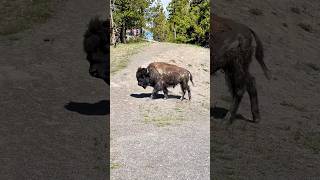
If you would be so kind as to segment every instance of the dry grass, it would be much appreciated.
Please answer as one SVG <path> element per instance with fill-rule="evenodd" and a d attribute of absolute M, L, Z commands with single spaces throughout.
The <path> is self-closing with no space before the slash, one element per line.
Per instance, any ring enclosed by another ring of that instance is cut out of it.
<path fill-rule="evenodd" d="M 2 0 L 0 3 L 0 35 L 5 35 L 14 34 L 32 27 L 34 24 L 43 23 L 53 14 L 53 0 Z"/>
<path fill-rule="evenodd" d="M 111 57 L 111 74 L 114 74 L 120 70 L 126 67 L 129 61 L 130 56 L 131 56 L 138 53 L 144 47 L 150 44 L 151 43 L 145 42 L 138 42 L 140 43 L 121 44 L 117 45 L 117 47 L 116 48 L 112 47 L 114 46 L 110 47 Z"/>

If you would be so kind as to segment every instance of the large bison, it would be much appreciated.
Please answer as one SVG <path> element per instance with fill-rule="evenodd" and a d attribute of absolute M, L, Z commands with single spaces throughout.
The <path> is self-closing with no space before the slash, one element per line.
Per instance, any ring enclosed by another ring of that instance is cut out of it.
<path fill-rule="evenodd" d="M 139 67 L 136 73 L 136 77 L 138 82 L 138 85 L 143 87 L 144 89 L 148 86 L 150 86 L 154 88 L 150 98 L 153 98 L 160 91 L 164 91 L 164 99 L 168 99 L 168 87 L 174 87 L 179 84 L 180 84 L 182 92 L 181 102 L 183 100 L 185 95 L 186 91 L 188 91 L 189 100 L 191 100 L 191 93 L 190 88 L 188 84 L 189 78 L 193 85 L 193 82 L 191 73 L 187 70 L 178 66 L 162 62 L 155 62 L 150 64 L 149 64 L 147 68 L 143 68 Z"/>
<path fill-rule="evenodd" d="M 109 62 L 110 52 L 110 24 L 109 20 L 101 20 L 97 17 L 94 18 L 89 21 L 88 29 L 85 31 L 83 43 L 85 53 L 86 52 L 87 56 L 87 60 L 88 60 L 90 64 L 89 73 L 90 75 L 96 78 L 102 79 L 108 84 L 110 84 L 110 79 L 109 70 L 110 66 Z"/>
<path fill-rule="evenodd" d="M 245 91 L 247 91 L 250 97 L 252 117 L 253 115 L 253 121 L 259 121 L 260 117 L 257 92 L 255 78 L 249 73 L 249 68 L 255 48 L 255 56 L 263 71 L 268 80 L 270 77 L 270 72 L 265 64 L 263 60 L 264 56 L 264 52 L 262 42 L 253 30 L 246 26 L 228 19 L 213 15 L 211 17 L 211 27 L 210 44 L 211 52 L 210 57 L 211 63 L 211 72 L 212 76 L 218 70 L 224 70 L 226 80 L 230 91 L 232 95 L 233 100 L 228 113 L 225 119 L 231 123 L 235 119 L 238 108 Z M 256 48 L 253 44 L 253 39 L 255 39 Z"/>

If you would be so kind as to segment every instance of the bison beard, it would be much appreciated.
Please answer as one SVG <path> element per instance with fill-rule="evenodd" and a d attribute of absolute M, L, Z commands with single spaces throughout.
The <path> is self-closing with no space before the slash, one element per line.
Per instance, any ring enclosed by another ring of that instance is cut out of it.
<path fill-rule="evenodd" d="M 89 73 L 90 75 L 96 78 L 102 79 L 108 84 L 110 84 L 110 80 L 109 69 L 110 66 L 109 61 L 110 50 L 109 46 L 110 42 L 110 37 L 109 33 L 110 29 L 109 27 L 110 25 L 109 20 L 105 21 L 100 20 L 98 17 L 94 17 L 96 18 L 91 19 L 89 23 L 87 31 L 85 32 L 84 39 L 83 43 L 84 49 L 87 55 L 87 60 L 88 60 L 90 64 Z"/>
<path fill-rule="evenodd" d="M 137 73 L 136 71 L 136 76 L 138 83 L 138 85 L 143 87 L 144 89 L 148 86 L 150 86 L 154 88 L 151 96 L 152 100 L 159 91 L 163 91 L 164 93 L 164 99 L 168 99 L 168 87 L 174 87 L 179 84 L 180 84 L 182 92 L 181 102 L 183 100 L 185 95 L 186 91 L 188 91 L 188 96 L 190 101 L 191 99 L 191 93 L 190 88 L 188 84 L 189 78 L 193 85 L 193 82 L 191 73 L 187 70 L 178 66 L 162 62 L 157 62 L 149 64 L 147 68 L 138 68 Z"/>
<path fill-rule="evenodd" d="M 270 73 L 263 60 L 263 48 L 262 43 L 253 30 L 246 26 L 235 22 L 229 19 L 222 18 L 212 14 L 211 21 L 211 33 L 210 42 L 211 52 L 210 57 L 212 74 L 219 70 L 224 70 L 226 80 L 233 99 L 233 100 L 228 113 L 225 119 L 231 123 L 235 119 L 238 108 L 245 91 L 247 91 L 250 97 L 251 109 L 253 121 L 260 121 L 260 116 L 258 104 L 258 99 L 255 78 L 249 73 L 249 66 L 252 60 L 252 57 L 254 50 L 252 43 L 254 38 L 256 42 L 255 56 L 258 62 L 261 66 L 267 79 L 270 79 Z"/>

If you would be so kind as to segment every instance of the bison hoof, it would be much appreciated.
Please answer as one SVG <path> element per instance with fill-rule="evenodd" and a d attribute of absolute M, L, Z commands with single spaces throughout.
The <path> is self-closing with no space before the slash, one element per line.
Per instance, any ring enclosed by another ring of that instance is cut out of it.
<path fill-rule="evenodd" d="M 228 112 L 225 117 L 224 119 L 226 123 L 232 124 L 234 119 L 234 116 L 229 112 Z"/>
<path fill-rule="evenodd" d="M 256 116 L 254 117 L 253 118 L 253 122 L 258 123 L 261 121 L 261 117 L 260 116 Z"/>

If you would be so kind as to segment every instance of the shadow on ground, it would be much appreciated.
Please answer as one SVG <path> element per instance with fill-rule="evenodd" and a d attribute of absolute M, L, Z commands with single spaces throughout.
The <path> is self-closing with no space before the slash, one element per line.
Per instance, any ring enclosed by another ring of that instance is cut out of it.
<path fill-rule="evenodd" d="M 152 93 L 141 93 L 139 94 L 132 94 L 129 96 L 136 98 L 150 98 L 151 94 Z M 168 95 L 168 99 L 180 99 L 181 97 L 182 96 L 174 95 Z M 155 98 L 156 99 L 164 98 L 164 95 L 162 94 L 157 94 Z"/>
<path fill-rule="evenodd" d="M 110 101 L 108 100 L 102 100 L 100 101 L 92 104 L 90 103 L 72 102 L 72 101 L 67 104 L 63 107 L 66 107 L 64 108 L 70 111 L 85 115 L 105 115 L 110 114 Z"/>
<path fill-rule="evenodd" d="M 211 108 L 210 111 L 210 117 L 214 117 L 216 119 L 224 119 L 228 112 L 228 110 L 224 108 L 220 107 L 213 107 L 215 108 Z M 237 114 L 236 117 L 236 119 L 238 119 L 253 123 L 255 122 L 245 117 L 240 114 Z"/>

